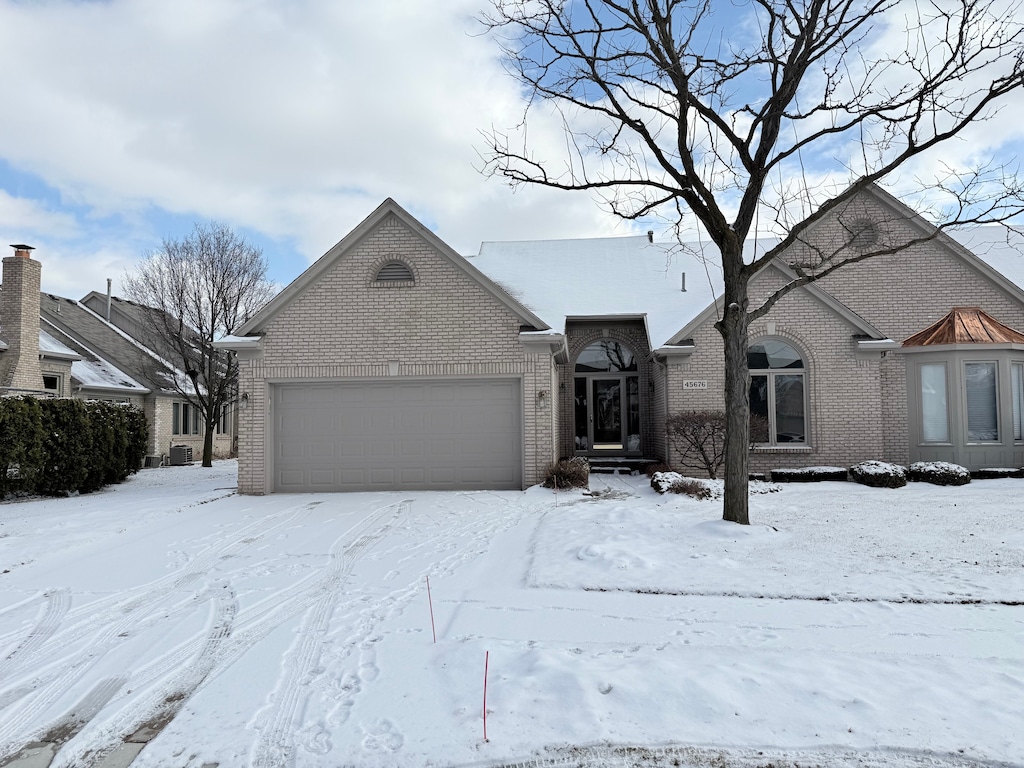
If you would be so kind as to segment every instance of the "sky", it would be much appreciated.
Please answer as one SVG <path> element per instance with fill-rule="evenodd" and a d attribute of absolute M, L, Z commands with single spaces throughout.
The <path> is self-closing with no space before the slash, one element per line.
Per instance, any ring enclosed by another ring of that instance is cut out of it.
<path fill-rule="evenodd" d="M 273 281 L 284 286 L 390 196 L 462 254 L 476 253 L 482 241 L 627 235 L 650 228 L 649 222 L 632 227 L 608 214 L 589 194 L 511 188 L 480 173 L 481 130 L 511 128 L 520 122 L 525 104 L 518 86 L 503 70 L 497 46 L 477 22 L 486 0 L 379 0 L 373 3 L 331 0 L 177 0 L 173 3 L 135 0 L 0 0 L 0 100 L 6 106 L 0 124 L 0 238 L 0 243 L 28 243 L 43 264 L 43 290 L 77 299 L 111 279 L 118 294 L 122 275 L 166 238 L 181 238 L 197 221 L 223 221 L 264 251 Z M 971 138 L 972 152 L 1022 139 L 1021 121 L 1008 114 Z M 565 142 L 556 123 L 542 119 L 531 124 L 531 144 L 542 153 L 561 152 Z"/>
<path fill-rule="evenodd" d="M 196 465 L 143 470 L 121 485 L 72 498 L 26 499 L 0 504 L 0 763 L 29 744 L 37 765 L 77 768 L 115 750 L 136 768 L 224 766 L 325 768 L 560 767 L 738 768 L 821 765 L 837 768 L 1007 768 L 1024 764 L 1020 703 L 1024 680 L 1024 500 L 1019 479 L 977 480 L 955 488 L 915 482 L 898 489 L 871 488 L 851 482 L 751 484 L 751 526 L 723 522 L 720 502 L 654 492 L 647 476 L 590 475 L 590 491 L 566 490 L 236 495 L 236 461 L 217 461 L 210 470 Z M 705 481 L 720 495 L 722 481 Z"/>

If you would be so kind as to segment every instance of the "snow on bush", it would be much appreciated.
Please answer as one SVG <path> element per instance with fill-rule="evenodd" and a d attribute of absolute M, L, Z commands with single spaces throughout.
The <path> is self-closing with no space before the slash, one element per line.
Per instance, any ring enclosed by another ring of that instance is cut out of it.
<path fill-rule="evenodd" d="M 782 469 L 771 469 L 770 474 L 772 482 L 808 482 L 831 481 L 845 481 L 849 478 L 847 469 L 839 467 L 821 466 L 814 466 L 792 469 L 788 468 Z"/>
<path fill-rule="evenodd" d="M 955 486 L 967 484 L 971 481 L 971 472 L 964 467 L 953 463 L 938 461 L 930 462 L 916 462 L 911 464 L 909 468 L 909 480 L 919 482 L 927 482 L 938 485 L 949 486 Z"/>
<path fill-rule="evenodd" d="M 699 499 L 720 499 L 724 494 L 724 480 L 711 480 L 687 477 L 677 472 L 672 471 L 654 472 L 651 477 L 651 486 L 660 494 L 669 493 L 684 494 Z M 764 494 L 777 492 L 783 489 L 777 484 L 757 480 L 753 480 L 748 483 L 749 494 Z"/>
<path fill-rule="evenodd" d="M 849 469 L 850 476 L 856 482 L 872 487 L 895 488 L 904 487 L 907 483 L 907 471 L 904 466 L 873 460 L 859 463 Z"/>

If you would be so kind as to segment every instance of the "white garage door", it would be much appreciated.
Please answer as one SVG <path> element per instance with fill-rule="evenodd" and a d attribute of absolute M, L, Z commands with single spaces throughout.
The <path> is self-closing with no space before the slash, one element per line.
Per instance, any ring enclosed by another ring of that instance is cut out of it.
<path fill-rule="evenodd" d="M 385 490 L 518 489 L 522 487 L 521 385 L 518 380 L 442 380 L 422 381 L 329 382 L 274 386 L 273 399 L 274 439 L 274 489 L 280 492 Z"/>

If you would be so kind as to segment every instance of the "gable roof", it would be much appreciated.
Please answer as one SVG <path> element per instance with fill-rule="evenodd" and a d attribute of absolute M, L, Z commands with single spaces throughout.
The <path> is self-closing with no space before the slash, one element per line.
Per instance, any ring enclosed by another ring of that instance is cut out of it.
<path fill-rule="evenodd" d="M 979 308 L 969 307 L 955 307 L 946 316 L 922 331 L 903 340 L 903 347 L 957 344 L 1024 343 L 1024 335 L 1000 322 Z"/>
<path fill-rule="evenodd" d="M 170 392 L 171 375 L 153 352 L 79 302 L 68 298 L 42 293 L 40 305 L 41 328 L 62 345 L 74 351 L 83 359 L 72 363 L 72 377 L 84 388 L 125 390 L 140 393 L 155 391 Z"/>
<path fill-rule="evenodd" d="M 260 329 L 298 298 L 368 234 L 378 227 L 389 216 L 395 216 L 407 227 L 425 240 L 443 258 L 466 274 L 521 318 L 523 324 L 538 330 L 546 330 L 550 327 L 542 320 L 455 251 L 393 200 L 389 197 L 372 213 L 287 286 L 254 316 L 237 330 L 232 340 L 222 340 L 223 345 L 233 347 L 238 338 L 259 333 Z"/>

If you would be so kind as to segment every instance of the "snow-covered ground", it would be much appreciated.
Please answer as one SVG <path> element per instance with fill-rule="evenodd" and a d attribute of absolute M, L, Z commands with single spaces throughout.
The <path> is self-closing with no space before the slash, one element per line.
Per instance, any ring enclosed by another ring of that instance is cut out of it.
<path fill-rule="evenodd" d="M 515 492 L 236 496 L 234 462 L 206 470 L 190 467 L 145 470 L 124 485 L 85 497 L 0 503 L 0 764 L 34 740 L 59 745 L 54 766 L 89 766 L 126 740 L 145 744 L 133 766 L 255 766 L 797 766 L 1024 765 L 1024 480 L 989 480 L 949 489 L 916 483 L 894 491 L 847 483 L 795 484 L 751 499 L 752 527 L 721 523 L 719 502 L 656 494 L 642 477 L 593 476 L 593 495 L 537 489 Z M 481 714 L 487 660 L 487 742 Z M 433 639 L 427 577 L 437 632 Z"/>

